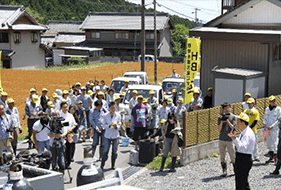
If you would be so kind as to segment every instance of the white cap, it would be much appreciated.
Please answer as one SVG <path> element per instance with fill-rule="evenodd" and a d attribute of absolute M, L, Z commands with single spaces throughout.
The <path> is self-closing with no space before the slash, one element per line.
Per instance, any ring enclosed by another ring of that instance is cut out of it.
<path fill-rule="evenodd" d="M 96 86 L 95 89 L 96 90 L 100 90 L 100 86 Z"/>

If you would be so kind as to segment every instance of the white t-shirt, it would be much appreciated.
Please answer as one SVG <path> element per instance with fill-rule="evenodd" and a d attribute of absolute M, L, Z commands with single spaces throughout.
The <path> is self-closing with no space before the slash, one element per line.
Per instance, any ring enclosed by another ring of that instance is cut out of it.
<path fill-rule="evenodd" d="M 64 127 L 67 129 L 66 130 L 72 129 L 70 128 L 73 126 L 78 124 L 76 122 L 73 115 L 69 113 L 64 114 L 62 111 L 60 114 L 60 117 L 63 117 L 65 120 L 61 122 L 64 123 L 69 122 L 69 125 Z"/>
<path fill-rule="evenodd" d="M 43 126 L 40 122 L 40 120 L 39 120 L 35 122 L 33 126 L 33 130 L 36 130 L 37 132 L 36 137 L 37 141 L 43 142 L 41 141 L 47 141 L 49 138 L 48 133 L 50 133 L 50 132 L 49 128 L 48 130 L 49 124 L 42 130 Z"/>

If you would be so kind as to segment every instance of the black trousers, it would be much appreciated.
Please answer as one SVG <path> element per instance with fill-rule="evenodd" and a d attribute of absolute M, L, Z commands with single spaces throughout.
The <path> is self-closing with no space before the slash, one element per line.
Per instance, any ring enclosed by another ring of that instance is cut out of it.
<path fill-rule="evenodd" d="M 65 156 L 66 160 L 66 167 L 68 167 L 71 163 L 71 159 L 73 158 L 75 150 L 75 144 L 74 142 L 70 143 L 67 141 L 66 144 Z"/>
<path fill-rule="evenodd" d="M 250 190 L 248 179 L 249 172 L 252 166 L 253 161 L 252 160 L 252 155 L 248 154 L 244 154 L 242 153 L 236 152 L 235 167 L 235 174 L 236 190 Z"/>
<path fill-rule="evenodd" d="M 278 148 L 277 153 L 277 157 L 280 162 L 281 160 L 281 138 L 279 138 Z"/>

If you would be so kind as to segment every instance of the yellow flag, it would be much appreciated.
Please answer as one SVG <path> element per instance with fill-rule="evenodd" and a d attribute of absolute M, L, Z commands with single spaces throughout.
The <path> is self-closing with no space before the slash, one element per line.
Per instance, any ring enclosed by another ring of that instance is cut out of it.
<path fill-rule="evenodd" d="M 185 66 L 185 104 L 189 104 L 192 101 L 193 97 L 194 85 L 193 83 L 198 71 L 199 71 L 200 67 L 200 40 L 196 38 L 188 38 L 187 41 L 186 63 Z"/>

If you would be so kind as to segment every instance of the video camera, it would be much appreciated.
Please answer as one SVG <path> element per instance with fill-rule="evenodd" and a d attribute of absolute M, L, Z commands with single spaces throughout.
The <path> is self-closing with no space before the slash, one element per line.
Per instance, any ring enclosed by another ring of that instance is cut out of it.
<path fill-rule="evenodd" d="M 230 114 L 231 113 L 223 113 L 221 114 L 222 118 L 221 116 L 221 121 L 225 121 L 229 118 Z"/>
<path fill-rule="evenodd" d="M 69 124 L 69 122 L 63 122 L 65 119 L 61 117 L 52 117 L 49 123 L 50 128 L 49 129 L 52 133 L 59 134 L 63 134 L 63 130 L 62 132 L 63 127 L 68 126 Z"/>

